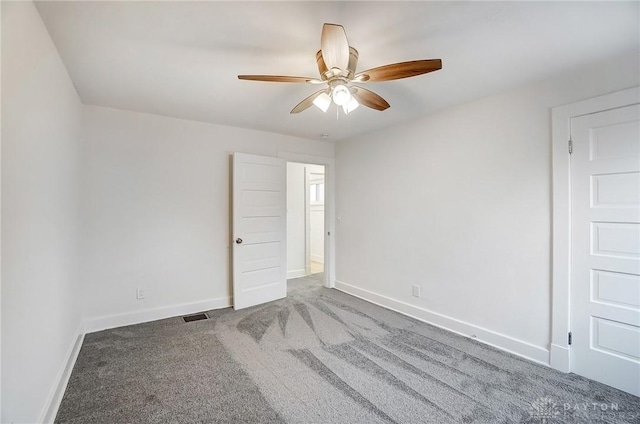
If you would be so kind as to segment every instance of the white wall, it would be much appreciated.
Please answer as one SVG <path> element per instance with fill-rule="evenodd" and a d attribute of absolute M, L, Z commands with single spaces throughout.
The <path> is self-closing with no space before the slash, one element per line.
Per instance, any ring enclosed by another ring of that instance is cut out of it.
<path fill-rule="evenodd" d="M 311 261 L 323 264 L 324 262 L 324 221 L 325 217 L 324 212 L 324 205 L 312 205 L 310 212 L 310 257 Z"/>
<path fill-rule="evenodd" d="M 80 291 L 77 273 L 78 195 L 78 155 L 81 103 L 38 13 L 31 2 L 2 2 L 2 279 L 2 379 L 1 384 L 2 422 L 33 423 L 41 421 L 50 403 L 71 349 L 77 339 L 81 320 Z"/>
<path fill-rule="evenodd" d="M 282 151 L 333 157 L 333 144 L 262 132 L 86 105 L 83 118 L 85 147 L 82 158 L 82 239 L 81 278 L 86 287 L 85 313 L 89 330 L 156 318 L 172 311 L 175 304 L 195 309 L 226 304 L 231 294 L 229 268 L 229 158 L 233 151 L 273 156 Z M 136 300 L 136 287 L 143 287 L 147 293 L 145 300 Z"/>
<path fill-rule="evenodd" d="M 305 188 L 305 170 L 306 166 L 304 164 L 288 162 L 287 165 L 287 278 L 296 278 L 306 276 L 306 263 L 305 252 L 306 237 L 305 233 L 306 229 Z"/>
<path fill-rule="evenodd" d="M 432 321 L 545 362 L 550 341 L 551 175 L 551 107 L 638 85 L 640 61 L 636 53 L 592 65 L 556 78 L 456 107 L 382 131 L 336 144 L 337 190 L 337 287 Z M 413 284 L 422 286 L 422 298 L 411 297 Z"/>

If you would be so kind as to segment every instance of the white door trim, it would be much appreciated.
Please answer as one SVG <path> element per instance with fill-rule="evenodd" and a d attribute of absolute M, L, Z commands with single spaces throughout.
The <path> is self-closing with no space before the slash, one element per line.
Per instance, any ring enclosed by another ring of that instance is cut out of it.
<path fill-rule="evenodd" d="M 296 153 L 283 151 L 279 151 L 277 156 L 290 162 L 294 162 L 308 164 L 323 165 L 325 168 L 325 239 L 324 247 L 325 251 L 324 276 L 324 285 L 328 288 L 335 288 L 335 238 L 336 234 L 335 221 L 335 159 L 327 157 Z M 326 235 L 330 232 L 330 236 Z"/>
<path fill-rule="evenodd" d="M 550 367 L 565 372 L 571 371 L 568 338 L 570 327 L 571 231 L 571 197 L 570 158 L 568 148 L 571 118 L 640 103 L 640 86 L 552 109 L 552 186 L 553 190 L 552 205 L 552 312 L 552 333 L 550 351 Z"/>

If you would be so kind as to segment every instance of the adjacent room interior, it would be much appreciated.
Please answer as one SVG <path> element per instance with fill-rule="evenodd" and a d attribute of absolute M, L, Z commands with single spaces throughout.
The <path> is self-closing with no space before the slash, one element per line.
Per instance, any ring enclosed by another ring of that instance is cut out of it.
<path fill-rule="evenodd" d="M 325 199 L 324 166 L 318 165 L 287 162 L 287 279 L 291 279 L 324 273 L 325 239 Z"/>
<path fill-rule="evenodd" d="M 341 423 L 638 422 L 640 398 L 640 2 L 271 2 L 1 1 L 1 162 L 0 423 L 201 423 L 224 422 Z"/>

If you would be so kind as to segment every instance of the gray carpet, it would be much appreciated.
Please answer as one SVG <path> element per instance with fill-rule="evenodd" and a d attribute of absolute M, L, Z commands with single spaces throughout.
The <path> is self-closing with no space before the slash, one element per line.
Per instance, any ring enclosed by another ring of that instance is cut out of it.
<path fill-rule="evenodd" d="M 209 320 L 186 323 L 177 318 L 87 334 L 56 419 L 57 423 L 453 423 L 485 423 L 640 422 L 640 399 L 573 374 L 564 374 L 381 308 L 335 290 L 323 288 L 320 282 L 321 275 L 289 281 L 289 298 L 237 312 L 227 309 L 208 312 Z"/>

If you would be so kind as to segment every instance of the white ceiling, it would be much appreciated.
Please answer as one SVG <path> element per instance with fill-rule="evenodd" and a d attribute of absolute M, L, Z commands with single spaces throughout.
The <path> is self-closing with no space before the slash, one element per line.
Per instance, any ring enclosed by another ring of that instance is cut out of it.
<path fill-rule="evenodd" d="M 76 2 L 38 2 L 38 9 L 85 104 L 98 105 L 318 139 L 326 132 L 332 142 L 385 127 L 447 107 L 534 81 L 605 58 L 640 49 L 640 2 L 237 2 Z M 404 80 L 366 84 L 392 104 L 390 109 L 380 112 L 363 107 L 337 120 L 334 107 L 325 114 L 313 107 L 296 116 L 288 113 L 301 100 L 319 88 L 313 85 L 239 81 L 236 74 L 265 74 L 318 76 L 314 53 L 319 49 L 321 28 L 324 22 L 344 24 L 350 44 L 360 51 L 358 71 L 405 60 L 442 58 L 443 70 Z"/>

